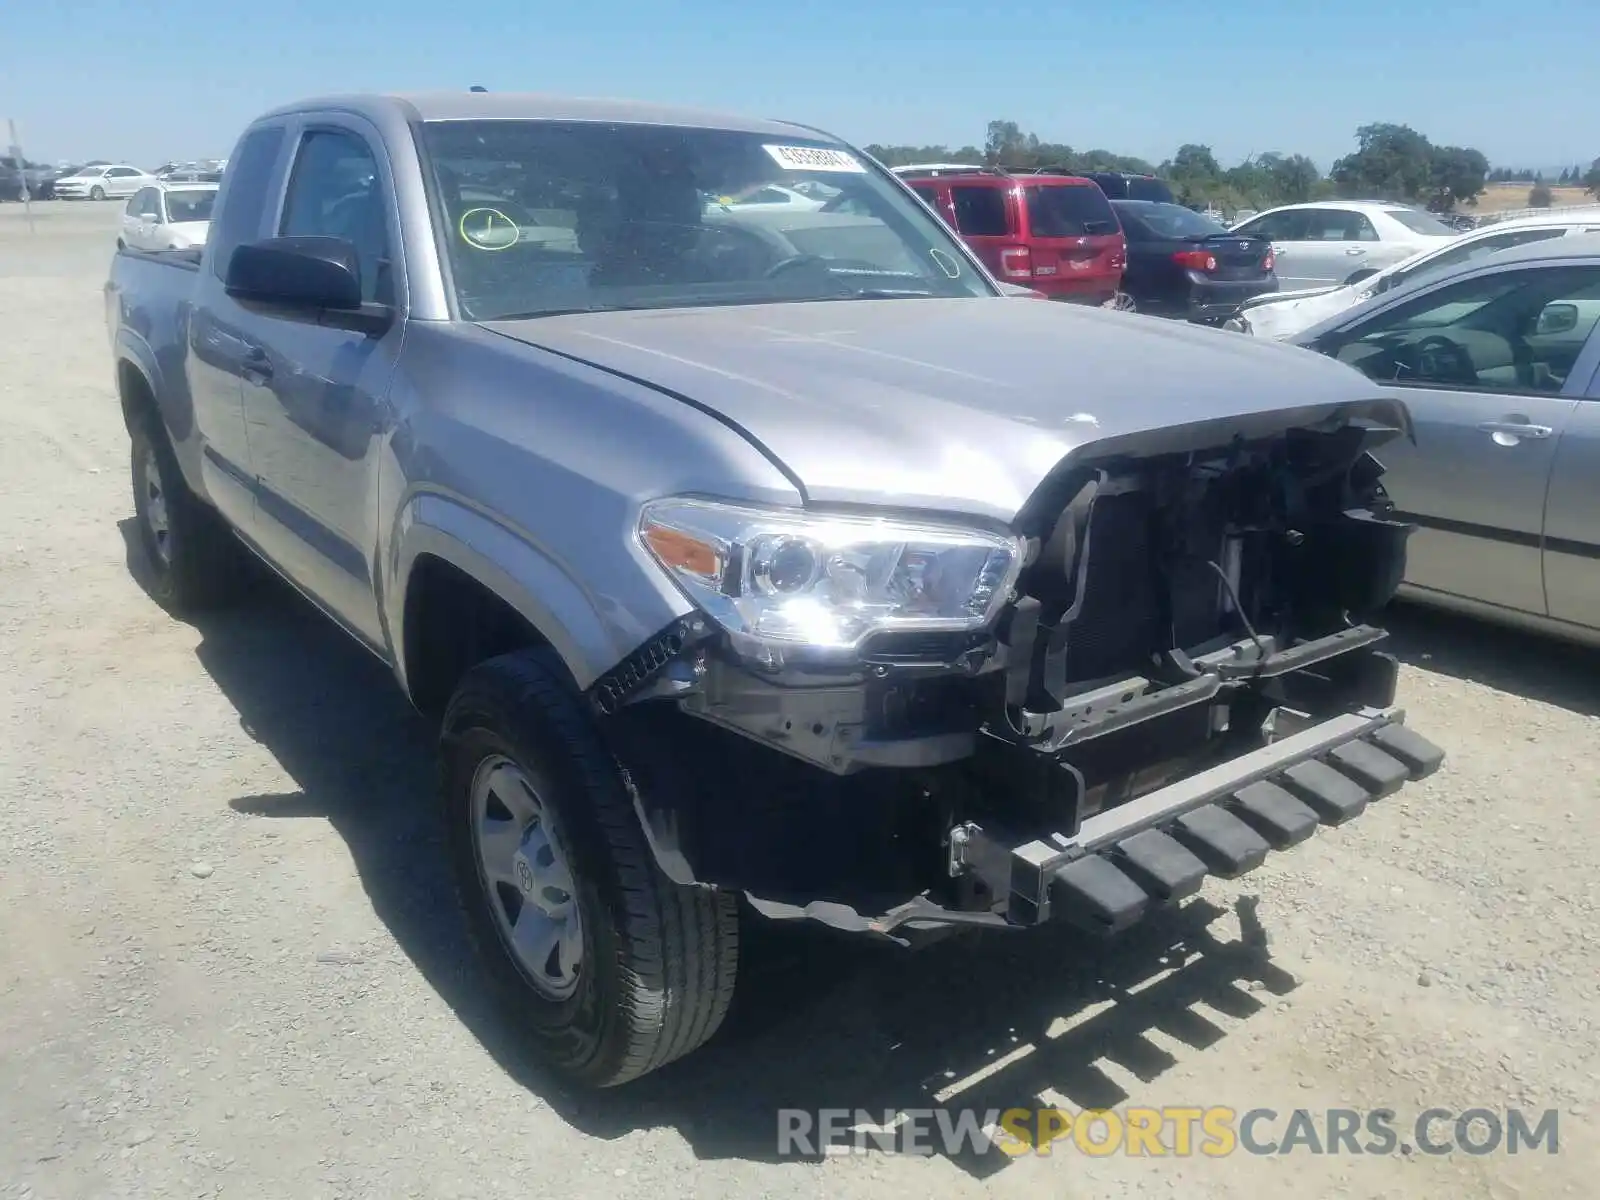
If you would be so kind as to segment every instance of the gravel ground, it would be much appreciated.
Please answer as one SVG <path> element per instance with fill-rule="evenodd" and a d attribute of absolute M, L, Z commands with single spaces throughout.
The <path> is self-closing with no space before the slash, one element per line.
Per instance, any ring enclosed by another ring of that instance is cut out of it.
<path fill-rule="evenodd" d="M 1417 612 L 1395 612 L 1410 719 L 1451 754 L 1441 774 L 1106 948 L 1052 934 L 943 945 L 907 958 L 804 931 L 759 938 L 730 1024 L 701 1054 L 617 1094 L 569 1096 L 520 1057 L 505 1027 L 481 1003 L 448 900 L 433 816 L 431 741 L 381 668 L 274 585 L 241 611 L 189 626 L 164 617 L 130 574 L 127 445 L 113 397 L 100 296 L 115 220 L 114 206 L 43 204 L 30 235 L 19 205 L 0 206 L 0 986 L 0 1197 L 479 1197 L 522 1195 L 754 1197 L 1182 1196 L 1541 1197 L 1593 1195 L 1600 1082 L 1600 942 L 1596 936 L 1600 695 L 1596 656 Z M 1393 1107 L 1406 1124 L 1421 1108 L 1560 1109 L 1560 1153 L 1091 1158 L 1071 1148 L 1020 1158 L 862 1154 L 780 1162 L 775 1143 L 777 1107 L 895 1110 L 928 1106 L 943 1088 L 972 1106 L 1225 1105 L 1276 1110 Z"/>

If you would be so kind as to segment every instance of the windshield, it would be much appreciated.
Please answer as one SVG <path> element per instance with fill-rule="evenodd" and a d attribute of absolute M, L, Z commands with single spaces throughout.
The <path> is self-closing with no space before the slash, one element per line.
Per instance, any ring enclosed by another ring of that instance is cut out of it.
<path fill-rule="evenodd" d="M 217 192 L 208 188 L 207 190 L 169 190 L 166 195 L 166 205 L 170 223 L 210 221 Z"/>
<path fill-rule="evenodd" d="M 1456 236 L 1459 232 L 1429 214 L 1414 209 L 1395 208 L 1386 210 L 1386 214 L 1412 231 L 1423 234 L 1436 234 L 1450 236 Z"/>
<path fill-rule="evenodd" d="M 1113 234 L 1119 232 L 1120 226 L 1108 200 L 1098 186 L 1090 184 L 1045 184 L 1024 186 L 1030 232 L 1035 237 L 1071 237 Z"/>
<path fill-rule="evenodd" d="M 1165 239 L 1202 239 L 1227 233 L 1226 227 L 1213 219 L 1176 203 L 1119 202 L 1117 210 L 1143 222 L 1157 237 Z"/>
<path fill-rule="evenodd" d="M 997 295 L 938 219 L 882 172 L 836 143 L 712 128 L 533 120 L 430 121 L 420 136 L 429 166 L 455 298 L 465 318 L 479 320 L 579 311 L 866 298 L 964 297 Z"/>

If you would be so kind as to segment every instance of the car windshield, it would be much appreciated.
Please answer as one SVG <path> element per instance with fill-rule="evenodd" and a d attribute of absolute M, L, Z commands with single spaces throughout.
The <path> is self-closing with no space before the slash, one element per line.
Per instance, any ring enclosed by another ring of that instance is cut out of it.
<path fill-rule="evenodd" d="M 1024 186 L 1030 233 L 1036 237 L 1070 237 L 1115 234 L 1120 227 L 1115 214 L 1101 189 L 1093 184 L 1040 184 Z"/>
<path fill-rule="evenodd" d="M 210 189 L 196 190 L 172 190 L 167 192 L 166 199 L 167 212 L 171 223 L 210 221 L 217 191 Z"/>
<path fill-rule="evenodd" d="M 1119 211 L 1127 211 L 1147 225 L 1157 237 L 1168 239 L 1202 239 L 1226 233 L 1226 228 L 1216 220 L 1178 204 L 1172 203 L 1124 202 L 1126 209 L 1119 205 Z"/>
<path fill-rule="evenodd" d="M 1435 234 L 1451 236 L 1457 235 L 1459 231 L 1450 227 L 1430 214 L 1412 209 L 1392 208 L 1385 210 L 1386 214 L 1413 232 L 1424 234 Z"/>
<path fill-rule="evenodd" d="M 486 320 L 569 312 L 866 298 L 969 297 L 998 295 L 941 222 L 883 172 L 839 144 L 820 139 L 679 126 L 535 120 L 446 120 L 425 123 L 420 136 L 441 221 L 440 233 L 458 306 L 467 319 Z"/>

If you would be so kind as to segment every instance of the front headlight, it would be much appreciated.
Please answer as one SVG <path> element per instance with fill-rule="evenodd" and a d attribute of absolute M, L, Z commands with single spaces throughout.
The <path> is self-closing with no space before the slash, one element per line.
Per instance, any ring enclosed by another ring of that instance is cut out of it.
<path fill-rule="evenodd" d="M 1019 540 L 981 530 L 851 516 L 753 508 L 703 500 L 665 499 L 644 505 L 638 530 L 641 542 L 693 601 L 740 642 L 850 650 L 871 634 L 889 631 L 972 631 L 992 621 L 1008 598 L 1022 564 Z"/>

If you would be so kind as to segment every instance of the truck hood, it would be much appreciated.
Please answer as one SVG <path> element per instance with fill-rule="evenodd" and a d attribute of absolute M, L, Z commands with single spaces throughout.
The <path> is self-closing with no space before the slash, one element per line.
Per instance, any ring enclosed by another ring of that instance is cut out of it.
<path fill-rule="evenodd" d="M 1353 369 L 1306 350 L 1236 334 L 1128 314 L 1040 301 L 977 298 L 844 301 L 576 314 L 483 324 L 490 331 L 665 391 L 718 414 L 783 465 L 809 502 L 886 505 L 1012 520 L 1034 489 L 1066 460 L 1120 453 L 1147 454 L 1195 448 L 1320 420 L 1342 407 L 1406 428 L 1406 412 Z"/>

